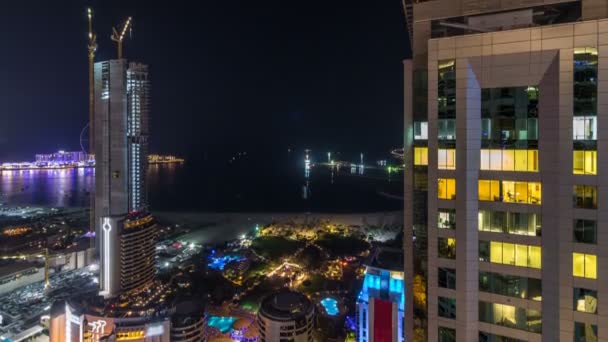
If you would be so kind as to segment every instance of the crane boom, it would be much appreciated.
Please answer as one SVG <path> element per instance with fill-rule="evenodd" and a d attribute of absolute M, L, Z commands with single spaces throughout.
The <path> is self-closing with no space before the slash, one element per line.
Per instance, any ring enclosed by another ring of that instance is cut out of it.
<path fill-rule="evenodd" d="M 89 71 L 88 69 L 89 77 L 89 156 L 94 155 L 94 109 L 95 105 L 94 94 L 94 63 L 95 53 L 97 48 L 96 35 L 93 31 L 92 22 L 92 17 L 93 13 L 91 8 L 87 8 L 88 26 L 88 63 Z M 89 224 L 89 231 L 93 232 L 95 230 L 94 197 L 93 191 L 91 191 L 91 204 Z M 94 247 L 94 240 L 91 238 L 91 247 Z"/>
<path fill-rule="evenodd" d="M 132 17 L 128 17 L 120 32 L 114 27 L 112 29 L 113 32 L 111 36 L 111 39 L 117 43 L 118 57 L 118 59 L 122 59 L 122 44 L 126 34 L 130 27 L 132 22 Z"/>

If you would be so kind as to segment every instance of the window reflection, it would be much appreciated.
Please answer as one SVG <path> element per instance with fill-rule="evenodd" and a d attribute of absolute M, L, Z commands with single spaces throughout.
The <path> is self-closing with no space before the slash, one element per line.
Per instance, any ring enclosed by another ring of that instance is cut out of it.
<path fill-rule="evenodd" d="M 536 310 L 521 308 L 509 305 L 487 302 L 479 301 L 479 321 L 512 328 L 537 333 L 542 333 L 542 316 L 540 311 Z"/>
<path fill-rule="evenodd" d="M 487 88 L 482 90 L 482 126 L 481 137 L 483 146 L 493 146 L 516 145 L 523 148 L 530 146 L 535 146 L 538 139 L 538 102 L 539 90 L 537 86 L 529 86 L 527 87 Z"/>
<path fill-rule="evenodd" d="M 523 213 L 496 211 L 480 210 L 478 214 L 478 227 L 480 231 L 485 231 L 518 235 L 539 236 L 541 235 L 541 215 L 534 213 Z"/>
<path fill-rule="evenodd" d="M 575 208 L 593 209 L 597 209 L 597 187 L 593 186 L 581 185 L 574 185 L 574 197 L 573 199 Z"/>

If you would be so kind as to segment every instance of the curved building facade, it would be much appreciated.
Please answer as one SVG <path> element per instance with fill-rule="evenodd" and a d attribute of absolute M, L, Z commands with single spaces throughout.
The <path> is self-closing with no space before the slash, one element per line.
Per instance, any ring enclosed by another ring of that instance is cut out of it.
<path fill-rule="evenodd" d="M 314 305 L 306 296 L 298 292 L 286 291 L 283 291 L 269 295 L 263 299 L 258 314 L 258 320 L 261 342 L 280 341 L 307 342 L 313 342 Z"/>
<path fill-rule="evenodd" d="M 172 317 L 170 335 L 172 342 L 196 342 L 205 341 L 205 337 L 206 319 L 203 305 L 192 301 L 185 301 L 176 305 L 175 312 Z"/>
<path fill-rule="evenodd" d="M 151 215 L 147 215 L 137 218 L 127 219 L 124 224 L 122 237 L 120 243 L 121 248 L 120 253 L 121 265 L 120 272 L 121 290 L 126 291 L 140 289 L 148 285 L 154 280 L 155 270 L 155 246 L 157 238 L 157 227 L 153 218 Z"/>

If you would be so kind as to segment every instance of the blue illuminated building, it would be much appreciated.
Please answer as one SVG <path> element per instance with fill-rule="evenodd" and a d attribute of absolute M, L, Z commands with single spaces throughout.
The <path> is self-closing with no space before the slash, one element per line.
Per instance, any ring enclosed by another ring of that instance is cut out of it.
<path fill-rule="evenodd" d="M 366 271 L 362 288 L 357 300 L 357 341 L 362 342 L 394 341 L 399 342 L 404 341 L 404 329 L 405 293 L 403 263 L 403 253 L 400 249 L 379 248 L 372 256 L 366 266 Z"/>

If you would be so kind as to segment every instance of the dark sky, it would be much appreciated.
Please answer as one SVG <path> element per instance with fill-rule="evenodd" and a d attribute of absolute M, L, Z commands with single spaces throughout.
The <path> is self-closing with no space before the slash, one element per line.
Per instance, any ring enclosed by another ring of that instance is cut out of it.
<path fill-rule="evenodd" d="M 402 142 L 402 59 L 409 55 L 406 31 L 399 0 L 319 0 L 297 1 L 273 0 L 220 0 L 184 1 L 119 0 L 75 1 L 20 0 L 3 2 L 0 6 L 0 146 L 0 161 L 15 159 L 32 159 L 33 154 L 63 149 L 79 149 L 79 134 L 87 119 L 87 64 L 85 7 L 91 3 L 95 11 L 95 29 L 99 37 L 98 61 L 116 57 L 116 47 L 109 39 L 112 24 L 120 24 L 128 14 L 134 17 L 133 36 L 124 45 L 126 57 L 150 64 L 152 82 L 152 152 L 172 153 L 194 157 L 208 151 L 223 150 L 304 148 L 341 150 L 384 151 Z"/>

